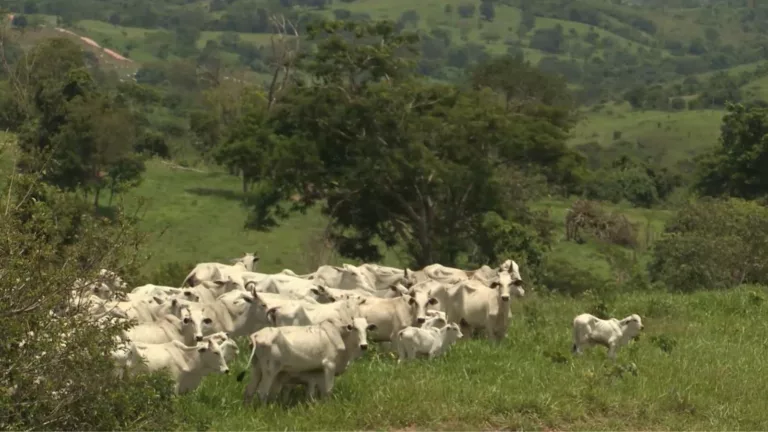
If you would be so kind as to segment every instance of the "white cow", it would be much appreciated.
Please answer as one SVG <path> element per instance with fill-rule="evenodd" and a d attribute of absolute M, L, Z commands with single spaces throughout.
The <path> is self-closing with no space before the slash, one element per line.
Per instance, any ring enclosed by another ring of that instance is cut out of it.
<path fill-rule="evenodd" d="M 573 323 L 573 338 L 572 353 L 575 355 L 580 355 L 584 346 L 602 345 L 608 348 L 608 358 L 615 360 L 618 349 L 625 345 L 633 338 L 639 335 L 644 328 L 640 316 L 635 313 L 621 320 L 613 318 L 606 320 L 601 319 L 590 314 L 584 313 L 574 318 Z"/>
<path fill-rule="evenodd" d="M 176 340 L 190 346 L 194 346 L 197 342 L 202 340 L 203 336 L 197 329 L 191 317 L 191 312 L 187 310 L 183 318 L 168 314 L 156 322 L 142 323 L 126 330 L 122 333 L 124 338 L 134 342 L 147 343 L 153 344 L 164 343 Z"/>
<path fill-rule="evenodd" d="M 366 302 L 366 299 L 352 299 L 328 304 L 310 305 L 299 303 L 285 304 L 268 308 L 266 314 L 267 318 L 271 325 L 276 327 L 289 326 L 302 326 L 318 324 L 326 320 L 334 318 L 341 319 L 357 316 L 360 312 L 359 307 Z"/>
<path fill-rule="evenodd" d="M 449 284 L 455 284 L 462 281 L 468 280 L 469 276 L 465 270 L 444 266 L 440 264 L 432 264 L 416 272 L 408 272 L 407 274 L 410 281 L 414 284 L 428 280 L 433 280 L 443 282 Z"/>
<path fill-rule="evenodd" d="M 261 292 L 277 294 L 298 300 L 301 300 L 310 297 L 321 303 L 328 303 L 336 301 L 330 294 L 326 292 L 323 286 L 318 286 L 311 281 L 285 275 L 272 275 L 258 283 L 249 283 L 246 288 L 254 292 Z"/>
<path fill-rule="evenodd" d="M 432 327 L 422 328 L 410 326 L 402 330 L 398 334 L 398 340 L 397 344 L 398 356 L 398 363 L 404 360 L 411 359 L 415 359 L 418 354 L 426 354 L 430 360 L 445 353 L 450 347 L 454 343 L 463 336 L 458 324 L 451 323 L 441 328 Z"/>
<path fill-rule="evenodd" d="M 229 368 L 219 345 L 214 339 L 210 339 L 205 342 L 191 346 L 187 346 L 176 340 L 170 342 L 158 344 L 151 344 L 134 342 L 137 352 L 145 361 L 142 365 L 137 367 L 138 371 L 150 372 L 168 369 L 176 382 L 175 390 L 177 394 L 182 394 L 196 389 L 204 377 L 211 373 L 229 373 Z"/>
<path fill-rule="evenodd" d="M 372 335 L 373 341 L 391 341 L 400 330 L 411 325 L 422 325 L 426 320 L 426 306 L 438 304 L 436 299 L 425 292 L 420 291 L 390 299 L 368 298 L 366 302 L 360 306 L 360 314 L 371 323 L 376 325 L 377 329 Z"/>
<path fill-rule="evenodd" d="M 333 389 L 337 368 L 344 360 L 345 352 L 353 349 L 356 343 L 363 349 L 360 341 L 365 339 L 358 335 L 359 331 L 351 321 L 341 321 L 333 319 L 316 325 L 308 326 L 265 328 L 251 335 L 252 352 L 250 361 L 251 367 L 251 380 L 245 389 L 244 402 L 248 405 L 257 391 L 261 401 L 266 403 L 275 382 L 281 372 L 293 375 L 323 370 L 323 393 L 326 397 Z"/>
<path fill-rule="evenodd" d="M 382 290 L 389 289 L 391 286 L 399 284 L 408 287 L 411 285 L 409 276 L 406 269 L 401 269 L 392 267 L 388 267 L 370 263 L 367 263 L 357 267 L 369 280 L 376 290 L 380 291 Z"/>
<path fill-rule="evenodd" d="M 323 265 L 311 276 L 307 278 L 317 285 L 346 290 L 359 290 L 374 293 L 375 287 L 359 268 L 348 264 L 344 264 L 341 266 Z"/>
<path fill-rule="evenodd" d="M 243 257 L 232 260 L 235 265 L 228 265 L 214 262 L 198 263 L 183 281 L 182 286 L 188 285 L 193 287 L 203 281 L 209 281 L 218 280 L 223 277 L 230 276 L 235 277 L 240 273 L 244 271 L 252 272 L 256 263 L 259 261 L 260 257 L 255 253 L 245 253 Z"/>
<path fill-rule="evenodd" d="M 351 362 L 361 357 L 367 349 L 367 331 L 371 331 L 376 329 L 375 324 L 369 324 L 365 318 L 359 317 L 355 317 L 352 321 L 354 328 L 351 336 L 351 340 L 346 343 L 347 348 L 341 353 L 336 366 L 335 375 L 337 377 L 344 373 Z M 278 396 L 285 385 L 305 385 L 307 398 L 313 400 L 319 388 L 321 395 L 328 395 L 329 391 L 325 386 L 325 376 L 322 370 L 293 374 L 282 372 L 277 376 L 270 391 L 270 396 Z"/>
<path fill-rule="evenodd" d="M 525 293 L 518 281 L 513 281 L 511 275 L 505 271 L 498 271 L 499 280 L 492 282 L 490 289 L 481 282 L 472 280 L 467 280 L 447 289 L 450 298 L 447 302 L 446 311 L 449 322 L 456 322 L 472 329 L 485 329 L 489 339 L 500 342 L 506 335 L 510 319 L 510 299 L 512 295 L 516 297 L 523 297 Z M 437 298 L 444 297 L 433 292 Z"/>

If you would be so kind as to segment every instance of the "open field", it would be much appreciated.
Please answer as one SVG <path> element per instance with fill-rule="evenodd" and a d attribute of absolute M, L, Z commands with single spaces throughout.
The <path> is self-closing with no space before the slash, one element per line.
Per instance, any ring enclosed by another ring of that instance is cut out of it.
<path fill-rule="evenodd" d="M 242 408 L 242 394 L 246 380 L 240 384 L 232 377 L 244 368 L 250 353 L 244 344 L 230 375 L 209 376 L 197 392 L 185 397 L 186 415 L 192 421 L 207 419 L 212 430 L 419 430 L 431 429 L 478 430 L 761 430 L 768 420 L 764 407 L 768 382 L 757 378 L 765 373 L 768 351 L 761 332 L 752 331 L 766 313 L 765 289 L 747 287 L 726 293 L 701 293 L 685 296 L 655 293 L 623 295 L 610 305 L 613 313 L 623 317 L 635 311 L 643 317 L 646 332 L 639 341 L 621 350 L 615 367 L 605 360 L 605 349 L 597 348 L 574 360 L 570 355 L 570 322 L 575 315 L 594 308 L 594 301 L 530 295 L 513 308 L 513 321 L 507 339 L 499 347 L 482 340 L 459 342 L 444 358 L 399 365 L 387 355 L 367 354 L 336 381 L 333 399 L 315 404 L 302 403 Z"/>
<path fill-rule="evenodd" d="M 719 110 L 700 110 L 675 112 L 653 111 L 634 111 L 626 104 L 616 105 L 610 104 L 596 112 L 589 112 L 572 133 L 571 143 L 575 145 L 590 142 L 596 142 L 602 146 L 606 146 L 614 142 L 614 130 L 621 133 L 620 139 L 640 143 L 647 147 L 663 148 L 667 153 L 666 163 L 673 164 L 679 160 L 688 158 L 717 144 L 723 111 Z"/>
<path fill-rule="evenodd" d="M 753 378 L 763 374 L 768 353 L 760 332 L 752 331 L 766 312 L 764 288 L 746 287 L 726 293 L 700 293 L 686 296 L 655 292 L 628 294 L 602 299 L 615 317 L 636 313 L 643 316 L 647 334 L 620 352 L 616 368 L 606 361 L 604 349 L 596 348 L 577 360 L 570 357 L 570 322 L 576 314 L 597 308 L 598 298 L 574 299 L 549 295 L 529 289 L 527 297 L 513 307 L 514 318 L 507 340 L 496 348 L 483 340 L 461 341 L 446 357 L 432 362 L 420 361 L 399 366 L 388 354 L 369 353 L 338 380 L 332 400 L 312 404 L 288 402 L 267 407 L 242 407 L 241 400 L 245 382 L 239 383 L 233 377 L 245 368 L 250 353 L 244 340 L 240 342 L 241 352 L 229 376 L 209 376 L 197 392 L 184 397 L 187 419 L 194 425 L 214 430 L 421 429 L 595 429 L 624 430 L 759 429 L 768 419 L 763 403 L 768 383 Z M 153 262 L 218 260 L 233 257 L 246 250 L 257 250 L 262 256 L 260 271 L 275 272 L 287 267 L 300 272 L 312 269 L 302 255 L 308 237 L 323 228 L 323 219 L 316 214 L 295 217 L 270 234 L 241 231 L 245 213 L 236 200 L 239 183 L 234 177 L 169 169 L 165 164 L 152 162 L 143 185 L 126 199 L 129 205 L 140 196 L 150 199 L 142 226 L 154 234 L 169 226 L 163 237 L 154 237 L 148 249 L 157 255 Z M 600 258 L 589 247 L 560 241 L 553 252 L 585 268 L 600 267 Z M 659 232 L 670 212 L 623 209 L 632 220 Z M 562 221 L 567 202 L 542 200 L 536 207 L 550 209 L 553 220 Z M 303 392 L 292 395 L 300 399 Z"/>

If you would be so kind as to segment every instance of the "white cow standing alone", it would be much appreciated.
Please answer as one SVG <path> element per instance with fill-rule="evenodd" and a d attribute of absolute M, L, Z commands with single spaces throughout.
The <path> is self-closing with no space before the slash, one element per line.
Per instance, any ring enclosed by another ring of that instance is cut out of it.
<path fill-rule="evenodd" d="M 613 318 L 606 320 L 601 319 L 590 314 L 584 313 L 574 318 L 573 323 L 573 337 L 572 354 L 577 355 L 582 354 L 582 347 L 586 346 L 601 345 L 608 348 L 608 358 L 615 360 L 618 349 L 626 344 L 633 338 L 639 335 L 640 331 L 644 329 L 640 316 L 635 313 L 621 320 Z"/>

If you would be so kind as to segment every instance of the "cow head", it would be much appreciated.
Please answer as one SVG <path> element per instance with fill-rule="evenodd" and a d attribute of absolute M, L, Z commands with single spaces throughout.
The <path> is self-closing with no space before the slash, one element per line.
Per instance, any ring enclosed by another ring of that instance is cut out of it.
<path fill-rule="evenodd" d="M 628 338 L 633 338 L 637 337 L 644 328 L 640 316 L 636 314 L 633 314 L 621 320 L 619 323 L 623 331 L 624 336 Z"/>
<path fill-rule="evenodd" d="M 514 280 L 510 273 L 501 269 L 497 274 L 497 280 L 491 283 L 490 287 L 499 291 L 499 296 L 503 302 L 509 302 L 511 295 L 518 297 L 524 297 L 525 292 L 521 285 L 522 285 L 522 280 L 518 278 Z"/>
<path fill-rule="evenodd" d="M 426 310 L 427 306 L 432 305 L 436 305 L 439 301 L 435 298 L 430 296 L 428 292 L 420 291 L 410 290 L 408 294 L 403 295 L 403 297 L 407 302 L 411 309 L 411 313 L 413 321 L 420 325 L 426 322 L 427 315 Z"/>
<path fill-rule="evenodd" d="M 397 284 L 392 285 L 389 287 L 389 291 L 385 297 L 386 298 L 392 298 L 399 297 L 403 295 L 408 294 L 409 290 L 409 288 L 408 288 L 403 285 L 399 283 L 395 283 Z"/>
<path fill-rule="evenodd" d="M 208 282 L 203 282 L 203 285 L 213 293 L 214 297 L 219 297 L 224 294 L 228 293 L 232 291 L 240 289 L 240 284 L 229 275 L 226 277 L 220 277 Z"/>
<path fill-rule="evenodd" d="M 180 293 L 180 297 L 185 300 L 191 302 L 200 302 L 200 298 L 197 294 L 190 290 L 185 290 Z"/>
<path fill-rule="evenodd" d="M 230 338 L 226 332 L 218 332 L 204 337 L 205 342 L 210 339 L 214 340 L 219 346 L 222 353 L 226 361 L 229 362 L 234 361 L 239 353 L 239 348 L 234 340 Z"/>
<path fill-rule="evenodd" d="M 265 302 L 259 297 L 258 293 L 242 293 L 238 300 L 243 300 L 246 304 L 244 311 L 234 320 L 235 336 L 244 336 L 254 331 L 253 328 L 258 327 L 262 327 L 266 319 L 266 313 L 268 308 Z"/>
<path fill-rule="evenodd" d="M 205 370 L 216 371 L 227 374 L 230 372 L 224 355 L 218 343 L 212 339 L 208 339 L 207 342 L 204 342 L 197 345 L 197 350 L 199 354 L 202 365 Z"/>
<path fill-rule="evenodd" d="M 318 285 L 310 288 L 310 292 L 313 298 L 320 303 L 333 303 L 338 299 L 332 295 L 324 286 Z"/>
<path fill-rule="evenodd" d="M 256 264 L 260 259 L 257 253 L 249 253 L 245 252 L 243 257 L 232 259 L 231 262 L 240 264 L 244 267 L 246 271 L 253 271 Z"/>
<path fill-rule="evenodd" d="M 369 324 L 365 318 L 361 317 L 357 317 L 352 320 L 352 326 L 351 330 L 353 331 L 357 341 L 359 347 L 361 351 L 366 351 L 368 347 L 367 335 L 367 331 L 373 331 L 377 329 L 377 326 L 374 324 Z"/>
<path fill-rule="evenodd" d="M 441 311 L 431 310 L 426 311 L 427 318 L 424 324 L 422 324 L 422 328 L 441 328 L 447 326 L 447 316 L 445 312 Z"/>
<path fill-rule="evenodd" d="M 462 338 L 463 334 L 461 331 L 460 326 L 456 323 L 450 323 L 443 328 L 446 332 L 448 341 L 452 342 Z"/>
<path fill-rule="evenodd" d="M 360 268 L 344 263 L 341 269 L 342 274 L 338 289 L 360 289 L 371 292 L 375 291 L 375 286 L 372 284 L 370 279 L 362 272 Z"/>

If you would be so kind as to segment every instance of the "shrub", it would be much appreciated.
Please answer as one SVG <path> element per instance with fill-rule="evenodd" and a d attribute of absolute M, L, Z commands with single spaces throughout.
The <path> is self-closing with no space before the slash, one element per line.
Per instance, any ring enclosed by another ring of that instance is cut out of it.
<path fill-rule="evenodd" d="M 0 429 L 90 430 L 139 429 L 166 430 L 176 427 L 176 404 L 168 378 L 159 374 L 133 379 L 117 380 L 112 377 L 114 367 L 110 355 L 115 346 L 114 338 L 125 324 L 94 323 L 86 314 L 78 313 L 53 318 L 48 311 L 61 309 L 69 300 L 75 279 L 94 277 L 100 268 L 105 268 L 124 274 L 135 274 L 134 259 L 140 238 L 133 228 L 130 219 L 118 213 L 109 219 L 95 217 L 90 212 L 92 206 L 77 195 L 65 193 L 27 178 L 18 177 L 9 183 L 15 186 L 0 215 L 0 326 L 3 330 L 2 351 L 0 358 Z"/>
<path fill-rule="evenodd" d="M 600 278 L 592 272 L 574 266 L 564 259 L 553 257 L 547 257 L 538 272 L 537 279 L 537 284 L 547 290 L 555 293 L 573 296 L 578 296 L 594 290 L 602 293 L 608 285 L 608 280 Z"/>
<path fill-rule="evenodd" d="M 727 289 L 743 283 L 768 283 L 768 209 L 756 203 L 737 199 L 721 200 L 703 199 L 698 202 L 690 203 L 680 210 L 668 223 L 662 236 L 655 244 L 653 258 L 649 268 L 652 279 L 664 283 L 668 288 L 687 292 L 702 289 Z"/>
<path fill-rule="evenodd" d="M 567 212 L 565 221 L 566 231 L 566 240 L 580 242 L 585 241 L 582 232 L 602 241 L 622 246 L 637 247 L 637 228 L 623 215 L 619 213 L 606 213 L 596 202 L 585 200 L 577 200 Z"/>

